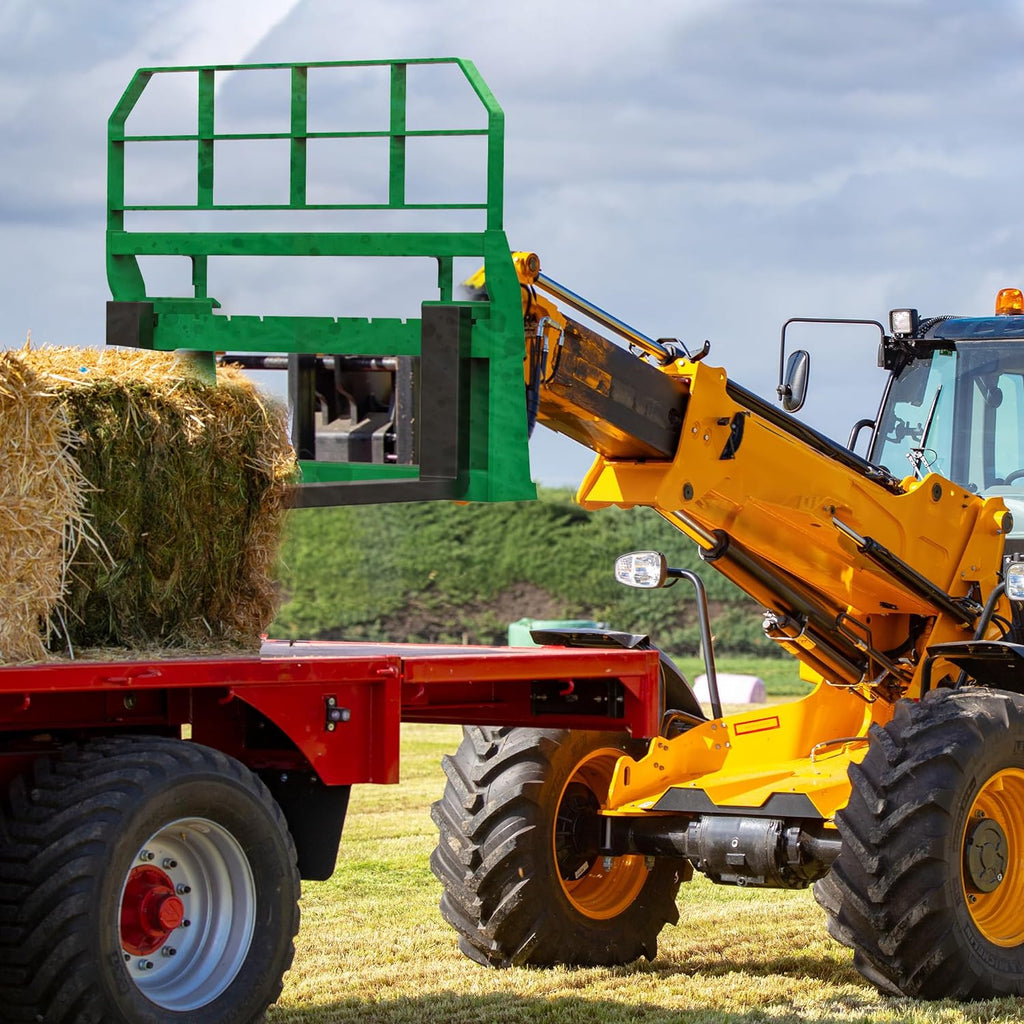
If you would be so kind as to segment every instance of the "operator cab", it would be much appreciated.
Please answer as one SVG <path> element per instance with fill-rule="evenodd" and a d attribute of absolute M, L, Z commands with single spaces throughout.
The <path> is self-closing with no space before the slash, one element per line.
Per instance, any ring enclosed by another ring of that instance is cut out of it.
<path fill-rule="evenodd" d="M 873 325 L 880 332 L 879 366 L 890 373 L 876 418 L 857 423 L 847 445 L 852 450 L 862 428 L 871 430 L 867 460 L 898 479 L 937 473 L 982 496 L 1001 496 L 1019 525 L 1007 539 L 1007 552 L 1024 552 L 1024 296 L 1019 289 L 1003 289 L 997 297 L 994 315 L 985 317 L 944 316 L 922 319 L 916 309 L 897 309 L 890 312 L 888 334 L 878 321 L 795 320 L 787 322 L 852 323 Z M 780 376 L 779 396 L 785 409 L 793 413 L 802 406 L 807 386 L 807 353 L 794 351 Z M 785 359 L 786 332 L 783 328 L 782 354 Z"/>
<path fill-rule="evenodd" d="M 883 340 L 879 363 L 892 372 L 879 410 L 868 456 L 872 463 L 886 467 L 895 477 L 938 473 L 983 496 L 1001 495 L 1017 521 L 1024 527 L 1024 315 L 1024 297 L 1017 288 L 1000 291 L 994 317 L 941 317 L 921 321 L 915 310 L 894 310 L 890 315 L 890 335 Z M 1024 546 L 1024 530 L 1011 539 Z"/>

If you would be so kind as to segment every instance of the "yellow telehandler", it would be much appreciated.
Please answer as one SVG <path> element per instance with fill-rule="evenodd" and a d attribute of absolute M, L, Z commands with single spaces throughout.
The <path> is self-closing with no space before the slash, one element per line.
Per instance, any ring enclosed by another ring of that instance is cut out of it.
<path fill-rule="evenodd" d="M 779 408 L 730 381 L 724 371 L 674 342 L 647 338 L 543 274 L 536 253 L 516 253 L 526 344 L 525 375 L 533 418 L 591 447 L 598 454 L 577 495 L 584 508 L 650 506 L 697 544 L 702 558 L 765 606 L 765 634 L 799 659 L 814 691 L 796 702 L 723 714 L 710 662 L 710 718 L 666 663 L 663 728 L 648 744 L 606 734 L 499 728 L 469 728 L 457 753 L 446 760 L 447 787 L 432 811 L 441 836 L 431 864 L 445 889 L 441 907 L 467 955 L 483 964 L 613 964 L 655 954 L 659 930 L 679 917 L 680 886 L 698 870 L 720 884 L 792 888 L 813 884 L 833 937 L 853 948 L 857 969 L 883 991 L 929 998 L 973 998 L 1024 993 L 1024 622 L 1024 570 L 1011 510 L 1024 496 L 1024 321 L 1020 291 L 1000 292 L 994 317 L 921 319 L 915 310 L 893 310 L 888 330 L 878 323 L 880 364 L 890 374 L 879 412 L 856 429 L 872 431 L 865 458 L 795 419 L 807 391 L 809 355 L 783 352 Z M 706 633 L 706 604 L 694 574 L 671 568 L 658 552 L 633 552 L 616 562 L 617 577 L 629 586 L 659 587 L 684 575 L 697 585 Z M 566 313 L 567 305 L 626 341 L 624 348 Z M 574 644 L 616 642 L 578 633 L 537 639 Z M 479 299 L 487 281 L 468 281 Z"/>

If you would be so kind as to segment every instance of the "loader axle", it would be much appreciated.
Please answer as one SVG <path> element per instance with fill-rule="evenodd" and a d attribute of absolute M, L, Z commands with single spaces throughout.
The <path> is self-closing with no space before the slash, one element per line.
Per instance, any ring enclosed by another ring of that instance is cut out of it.
<path fill-rule="evenodd" d="M 838 834 L 828 834 L 821 823 L 769 817 L 717 815 L 703 815 L 682 820 L 674 815 L 642 818 L 604 816 L 601 851 L 604 856 L 630 855 L 682 857 L 716 883 L 769 888 L 802 888 L 826 874 L 842 847 Z"/>

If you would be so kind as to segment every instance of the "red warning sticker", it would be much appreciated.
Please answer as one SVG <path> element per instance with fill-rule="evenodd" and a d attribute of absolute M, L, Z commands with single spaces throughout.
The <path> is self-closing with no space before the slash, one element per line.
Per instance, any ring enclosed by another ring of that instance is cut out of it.
<path fill-rule="evenodd" d="M 733 731 L 735 735 L 743 735 L 776 729 L 780 727 L 780 723 L 777 716 L 773 716 L 764 718 L 737 723 L 733 727 Z"/>

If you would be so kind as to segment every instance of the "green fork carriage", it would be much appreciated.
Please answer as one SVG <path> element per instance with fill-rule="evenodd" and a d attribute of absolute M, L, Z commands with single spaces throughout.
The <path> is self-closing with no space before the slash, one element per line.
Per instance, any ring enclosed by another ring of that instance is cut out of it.
<path fill-rule="evenodd" d="M 523 372 L 523 344 L 520 288 L 503 228 L 503 112 L 471 62 L 454 59 L 213 66 L 138 70 L 109 119 L 107 271 L 112 298 L 107 309 L 107 344 L 187 352 L 204 372 L 213 372 L 217 359 L 255 369 L 287 370 L 293 439 L 300 458 L 301 478 L 295 504 L 309 506 L 446 498 L 481 502 L 535 498 L 529 472 Z M 437 288 L 423 297 L 419 319 L 341 316 L 227 315 L 209 291 L 209 258 L 232 257 L 412 257 L 436 261 Z M 481 201 L 438 203 L 409 202 L 409 142 L 475 137 L 486 147 L 486 192 Z M 377 139 L 386 149 L 386 201 L 357 203 L 309 202 L 309 158 L 326 140 Z M 287 203 L 219 203 L 215 157 L 247 140 L 274 143 L 288 149 Z M 328 70 L 331 76 L 373 76 L 387 94 L 380 125 L 362 131 L 310 130 L 309 86 Z M 195 148 L 195 190 L 185 203 L 126 202 L 126 153 L 171 143 Z M 216 101 L 220 82 L 234 72 L 256 73 L 287 91 L 287 114 L 279 132 L 219 132 Z M 410 127 L 408 76 L 452 74 L 453 67 L 482 110 L 476 127 Z M 159 76 L 194 76 L 198 100 L 195 128 L 183 134 L 134 134 L 128 123 L 145 91 Z M 179 257 L 191 262 L 188 294 L 151 295 L 143 271 L 148 257 Z M 483 300 L 465 301 L 455 295 L 455 261 L 465 257 L 484 264 L 489 293 Z M 418 211 L 435 211 L 431 216 L 479 220 L 479 230 L 391 230 L 396 219 L 407 225 Z M 321 230 L 315 223 L 350 215 L 387 224 L 387 230 Z M 257 218 L 295 218 L 296 211 L 313 226 L 306 230 L 255 230 L 251 222 Z M 183 221 L 198 217 L 231 227 L 226 230 L 180 230 Z"/>

